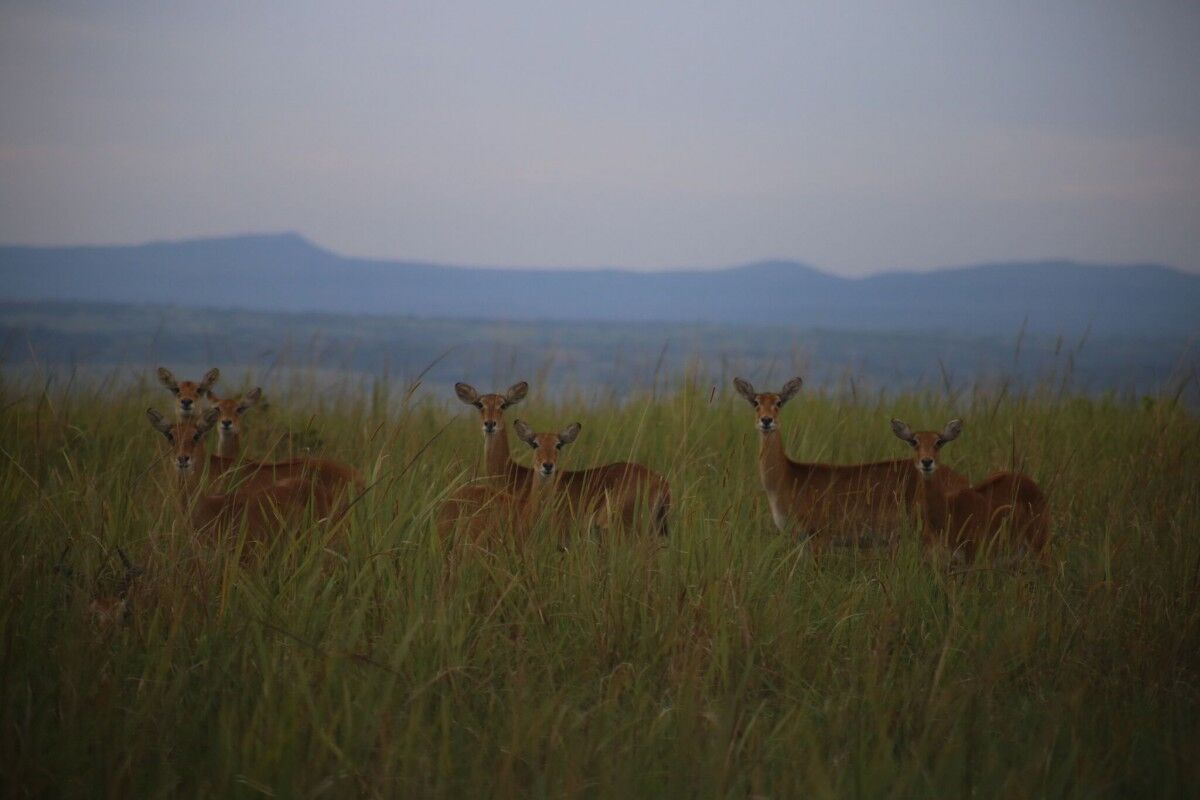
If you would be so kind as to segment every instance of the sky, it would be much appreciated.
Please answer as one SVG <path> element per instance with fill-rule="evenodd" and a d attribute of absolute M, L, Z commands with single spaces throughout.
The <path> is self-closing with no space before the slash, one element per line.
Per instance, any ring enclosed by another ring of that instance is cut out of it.
<path fill-rule="evenodd" d="M 1174 2 L 937 2 L 275 3 L 0 2 L 0 242 L 28 244 L 125 243 L 249 232 L 294 231 L 345 255 L 498 266 L 667 268 L 724 266 L 772 258 L 796 259 L 842 275 L 998 261 L 1061 258 L 1112 263 L 1155 262 L 1200 272 L 1200 2 Z"/>

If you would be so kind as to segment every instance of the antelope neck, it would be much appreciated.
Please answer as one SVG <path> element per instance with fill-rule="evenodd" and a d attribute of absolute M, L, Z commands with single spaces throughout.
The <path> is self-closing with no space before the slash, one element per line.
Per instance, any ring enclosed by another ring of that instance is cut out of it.
<path fill-rule="evenodd" d="M 511 459 L 507 430 L 501 421 L 493 434 L 485 434 L 485 469 L 488 476 L 502 476 L 506 478 L 513 478 L 520 473 L 521 467 Z"/>
<path fill-rule="evenodd" d="M 927 523 L 935 529 L 941 530 L 945 526 L 948 514 L 947 509 L 947 500 L 944 489 L 944 483 L 938 469 L 932 476 L 919 476 L 919 482 L 918 498 L 924 509 Z"/>
<path fill-rule="evenodd" d="M 529 496 L 532 502 L 537 502 L 553 494 L 557 486 L 558 480 L 558 472 L 549 477 L 544 477 L 535 475 L 529 486 Z"/>
<path fill-rule="evenodd" d="M 558 473 L 546 478 L 538 476 L 533 477 L 523 495 L 518 494 L 519 499 L 518 506 L 518 514 L 525 524 L 534 524 L 546 508 L 553 503 L 558 481 Z"/>
<path fill-rule="evenodd" d="M 783 445 L 779 427 L 775 426 L 770 431 L 760 432 L 762 438 L 759 458 L 760 474 L 765 488 L 770 492 L 781 483 L 787 471 L 789 464 Z"/>
<path fill-rule="evenodd" d="M 240 432 L 233 432 L 226 434 L 218 430 L 218 442 L 216 450 L 216 455 L 221 458 L 228 459 L 236 459 L 240 451 Z"/>
<path fill-rule="evenodd" d="M 192 471 L 188 474 L 178 474 L 172 477 L 176 484 L 175 495 L 180 507 L 184 512 L 201 507 L 209 496 L 208 492 L 207 477 L 203 473 L 211 456 L 203 459 L 193 466 Z"/>

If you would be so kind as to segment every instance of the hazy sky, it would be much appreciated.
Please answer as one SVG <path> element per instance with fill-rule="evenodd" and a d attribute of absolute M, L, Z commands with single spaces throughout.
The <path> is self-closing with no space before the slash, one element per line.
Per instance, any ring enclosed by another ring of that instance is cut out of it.
<path fill-rule="evenodd" d="M 294 230 L 344 254 L 497 265 L 654 267 L 724 265 L 771 257 L 795 258 L 844 274 L 1004 259 L 1062 257 L 1110 262 L 1153 261 L 1200 270 L 1200 2 L 919 2 L 647 3 L 597 3 L 258 3 L 0 3 L 0 241 L 15 243 L 120 243 L 236 232 Z"/>

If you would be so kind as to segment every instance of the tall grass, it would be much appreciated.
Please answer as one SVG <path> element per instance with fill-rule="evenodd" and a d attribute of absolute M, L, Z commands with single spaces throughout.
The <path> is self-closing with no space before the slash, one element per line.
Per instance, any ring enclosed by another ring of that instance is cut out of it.
<path fill-rule="evenodd" d="M 563 457 L 567 468 L 633 457 L 669 476 L 674 496 L 670 538 L 599 541 L 579 531 L 566 553 L 549 534 L 522 548 L 445 550 L 431 529 L 438 500 L 477 466 L 483 449 L 474 413 L 451 398 L 391 394 L 382 383 L 315 392 L 303 381 L 266 387 L 270 410 L 247 417 L 252 455 L 310 446 L 360 466 L 371 485 L 336 543 L 319 528 L 281 539 L 265 562 L 251 565 L 190 537 L 163 495 L 161 446 L 142 413 L 170 399 L 148 383 L 122 394 L 77 385 L 64 392 L 10 380 L 0 387 L 0 499 L 3 653 L 0 669 L 0 768 L 8 795 L 161 797 L 458 796 L 1194 796 L 1200 783 L 1200 530 L 1200 424 L 1167 398 L 1133 405 L 1047 393 L 947 397 L 941 392 L 892 398 L 803 395 L 785 409 L 782 422 L 789 453 L 802 460 L 852 461 L 906 456 L 888 428 L 891 415 L 928 428 L 961 414 L 968 427 L 943 458 L 975 478 L 1014 464 L 1049 488 L 1056 568 L 941 570 L 923 559 L 911 530 L 895 553 L 832 551 L 815 564 L 803 548 L 775 533 L 758 481 L 751 409 L 730 390 L 687 382 L 619 402 L 530 398 L 516 413 L 541 430 L 579 419 L 584 432 Z M 98 627 L 87 607 L 121 580 L 118 546 L 147 571 L 134 585 L 128 624 Z"/>

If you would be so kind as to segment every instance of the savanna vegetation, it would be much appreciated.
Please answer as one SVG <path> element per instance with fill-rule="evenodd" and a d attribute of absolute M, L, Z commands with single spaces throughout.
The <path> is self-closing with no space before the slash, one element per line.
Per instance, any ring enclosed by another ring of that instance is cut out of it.
<path fill-rule="evenodd" d="M 246 449 L 254 455 L 316 452 L 357 465 L 369 486 L 336 532 L 315 523 L 280 536 L 265 558 L 251 561 L 191 535 L 168 498 L 164 446 L 144 417 L 148 405 L 170 411 L 171 397 L 148 376 L 139 384 L 48 384 L 10 375 L 0 386 L 0 583 L 4 588 L 0 694 L 0 771 L 9 796 L 234 797 L 454 796 L 936 797 L 1195 796 L 1200 780 L 1200 422 L 1169 396 L 1133 402 L 1060 393 L 800 394 L 782 413 L 783 436 L 793 459 L 847 462 L 909 456 L 888 425 L 890 416 L 930 429 L 960 415 L 966 430 L 943 459 L 974 479 L 1014 465 L 1040 482 L 1052 502 L 1053 565 L 935 564 L 923 556 L 913 523 L 895 550 L 828 550 L 815 562 L 805 546 L 776 534 L 758 479 L 753 411 L 730 387 L 692 381 L 612 401 L 534 386 L 516 415 L 545 431 L 581 421 L 582 433 L 562 457 L 567 469 L 632 458 L 664 474 L 672 484 L 671 536 L 597 536 L 575 529 L 564 552 L 555 531 L 538 531 L 521 546 L 449 547 L 432 530 L 440 501 L 477 469 L 483 452 L 477 414 L 447 393 L 391 393 L 384 383 L 316 387 L 301 379 L 264 385 L 267 407 L 246 416 Z M 95 609 L 128 585 L 127 610 L 106 617 Z M 247 388 L 230 377 L 217 386 L 223 396 Z M 789 376 L 752 375 L 764 387 Z"/>

